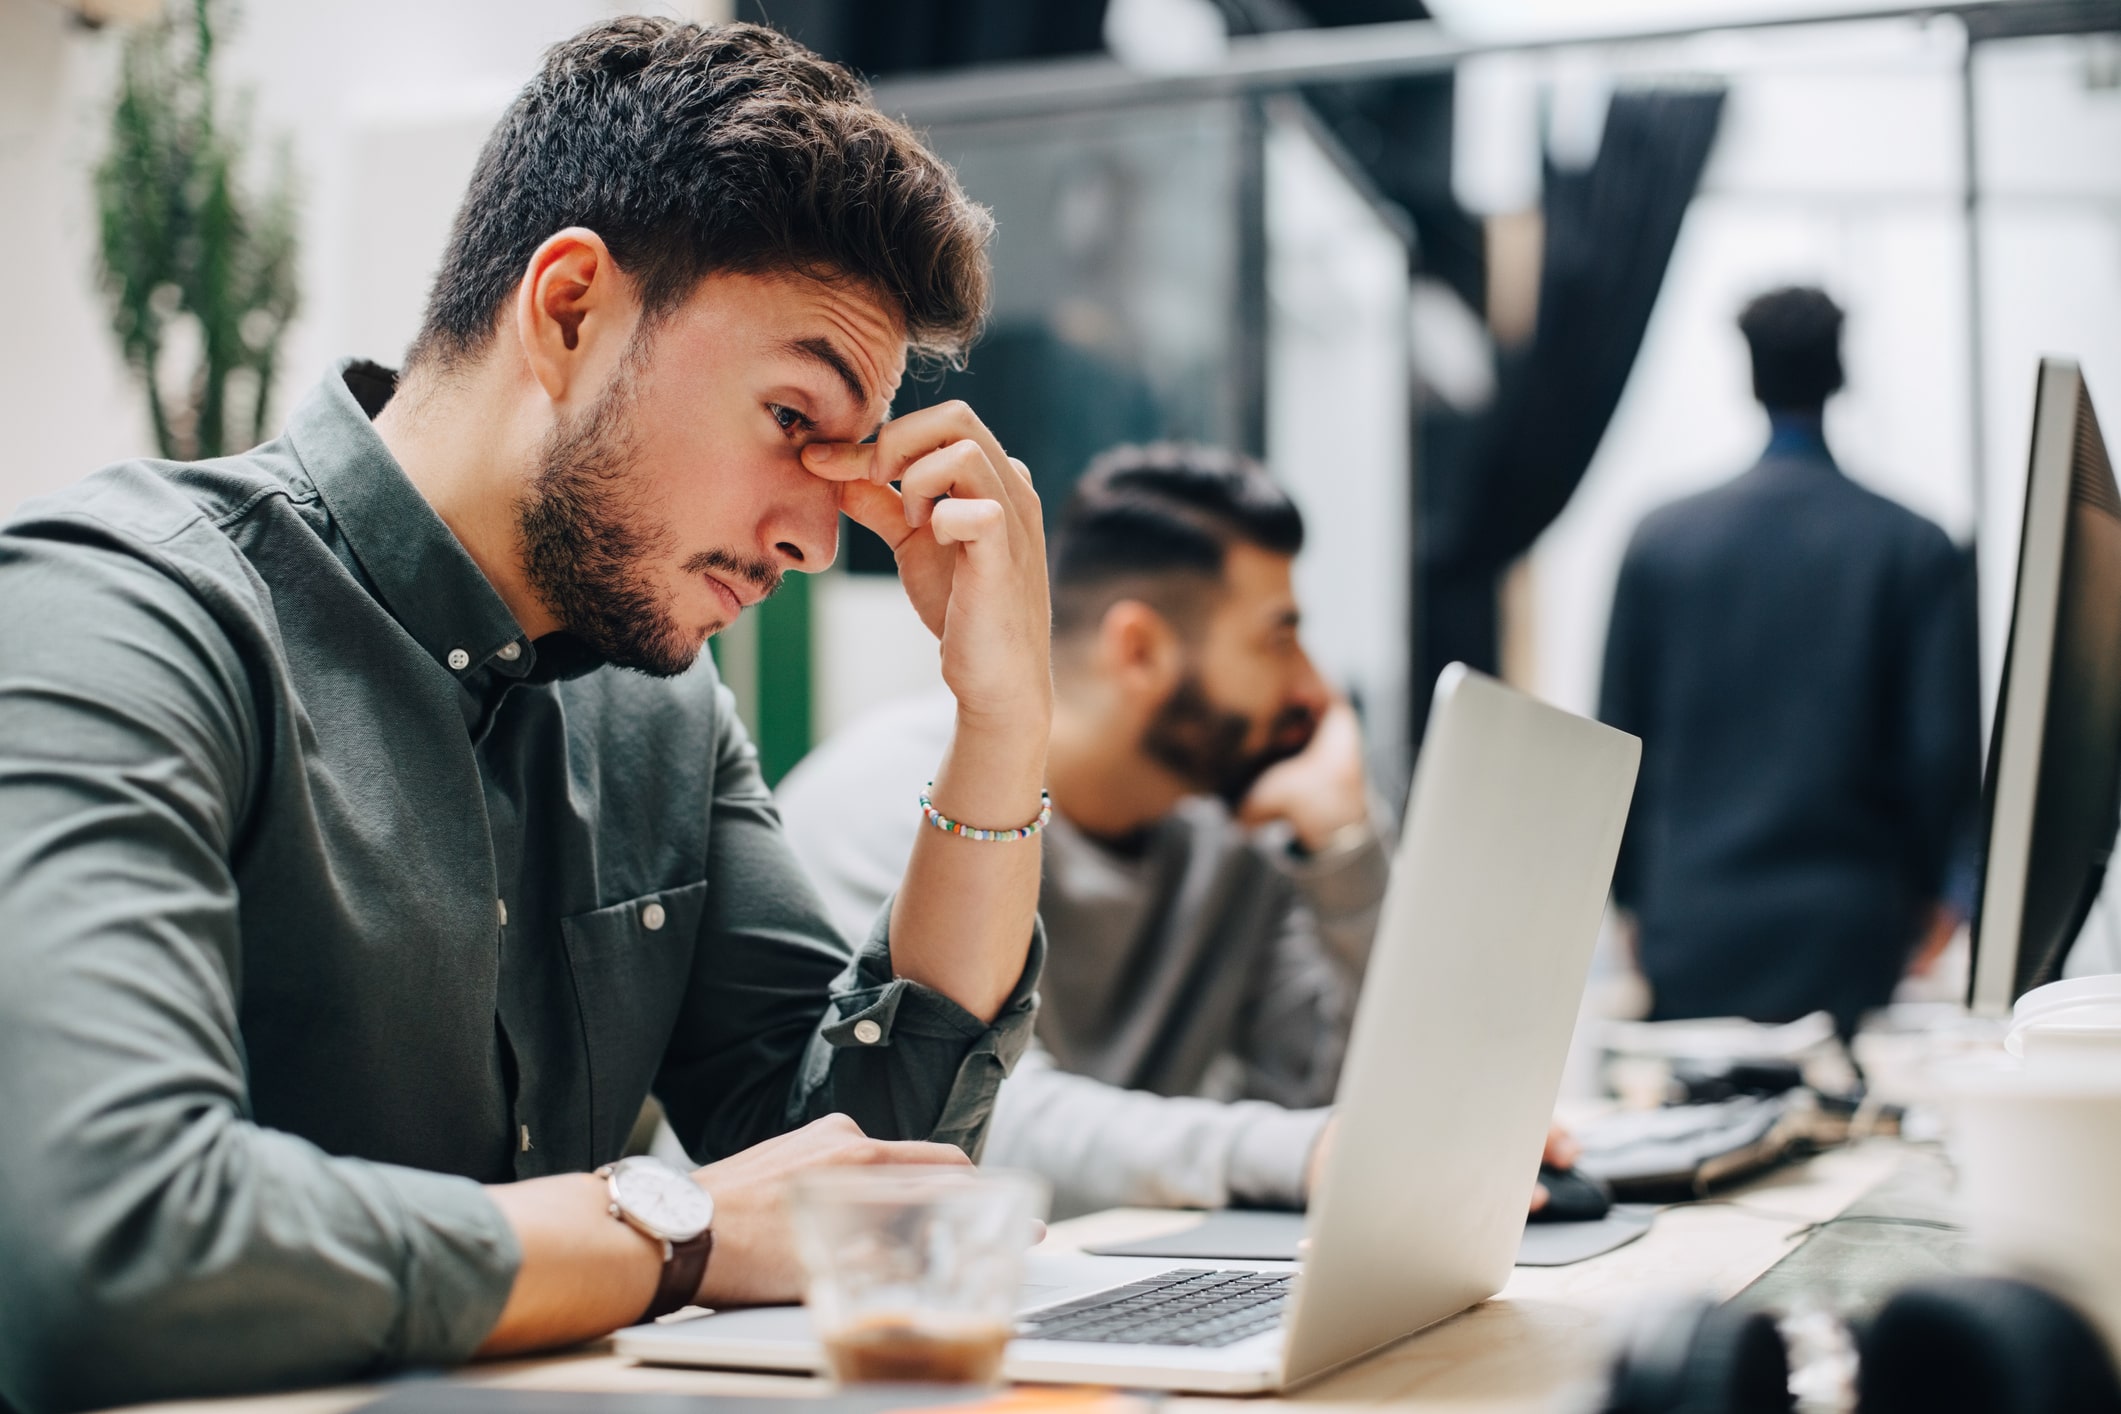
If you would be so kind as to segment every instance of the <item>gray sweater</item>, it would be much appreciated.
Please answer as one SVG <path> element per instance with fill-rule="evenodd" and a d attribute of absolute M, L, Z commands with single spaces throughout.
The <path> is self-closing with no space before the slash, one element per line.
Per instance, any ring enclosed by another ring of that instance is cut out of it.
<path fill-rule="evenodd" d="M 1282 830 L 1246 831 L 1217 800 L 1190 797 L 1124 855 L 1090 839 L 1058 814 L 1047 832 L 1040 908 L 1050 942 L 1033 1048 L 1001 1090 L 984 1156 L 988 1162 L 1034 1169 L 1053 1181 L 1058 1215 L 1117 1205 L 1301 1204 L 1305 1167 L 1332 1098 L 1388 872 L 1378 836 L 1321 858 L 1298 858 Z M 810 755 L 777 789 L 789 841 L 843 932 L 866 937 L 899 879 L 921 821 L 915 797 L 950 737 L 952 701 L 940 695 L 889 706 L 854 724 Z"/>

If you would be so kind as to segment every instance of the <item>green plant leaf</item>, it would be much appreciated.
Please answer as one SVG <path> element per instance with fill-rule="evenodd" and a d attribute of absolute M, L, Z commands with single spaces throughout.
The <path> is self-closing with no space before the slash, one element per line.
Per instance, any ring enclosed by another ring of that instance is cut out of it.
<path fill-rule="evenodd" d="M 249 94 L 223 98 L 216 75 L 215 49 L 229 28 L 225 0 L 196 0 L 188 16 L 166 16 L 128 36 L 111 112 L 109 145 L 92 178 L 99 226 L 99 274 L 119 348 L 142 385 L 160 453 L 182 459 L 221 455 L 264 439 L 284 336 L 298 309 L 298 208 L 291 145 L 281 138 L 270 171 L 254 184 Z M 181 323 L 196 329 L 195 350 L 183 344 L 189 366 L 172 369 L 172 331 Z"/>

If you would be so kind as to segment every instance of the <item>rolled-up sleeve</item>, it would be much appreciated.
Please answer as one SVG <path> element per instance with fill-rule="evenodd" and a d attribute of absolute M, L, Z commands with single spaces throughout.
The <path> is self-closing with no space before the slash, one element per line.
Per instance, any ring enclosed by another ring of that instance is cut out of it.
<path fill-rule="evenodd" d="M 805 1108 L 813 1114 L 841 1109 L 875 1132 L 882 1124 L 900 1125 L 900 1132 L 958 1146 L 976 1160 L 980 1156 L 997 1092 L 1030 1043 L 1045 944 L 1041 925 L 1036 921 L 1024 972 L 992 1024 L 983 1021 L 940 992 L 892 975 L 888 931 L 891 903 L 887 900 L 869 938 L 834 985 L 830 1013 L 810 1051 L 805 1070 L 810 1081 Z M 905 1119 L 927 1120 L 924 1133 L 904 1129 Z"/>
<path fill-rule="evenodd" d="M 790 847 L 727 688 L 721 688 L 717 719 L 715 786 L 708 861 L 709 901 L 682 1013 L 655 1087 L 677 1136 L 694 1158 L 707 1163 L 827 1113 L 845 1113 L 873 1137 L 953 1143 L 978 1158 L 1000 1083 L 1029 1044 L 1046 944 L 1036 922 L 1020 980 L 992 1022 L 980 1019 L 943 994 L 894 974 L 888 928 L 890 900 L 886 899 L 864 944 L 850 950 Z"/>
<path fill-rule="evenodd" d="M 505 1304 L 520 1256 L 508 1225 L 479 1186 L 468 1180 L 339 1157 L 251 1122 L 236 1007 L 241 981 L 237 891 L 228 861 L 247 827 L 243 802 L 264 751 L 243 658 L 204 599 L 172 569 L 82 526 L 0 536 L 0 984 L 0 1402 L 30 1414 L 148 1399 L 324 1382 L 397 1366 L 457 1362 L 472 1353 Z"/>

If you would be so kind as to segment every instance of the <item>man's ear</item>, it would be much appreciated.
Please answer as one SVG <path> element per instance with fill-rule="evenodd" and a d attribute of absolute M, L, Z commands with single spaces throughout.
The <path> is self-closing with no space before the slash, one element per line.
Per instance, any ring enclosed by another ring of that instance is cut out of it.
<path fill-rule="evenodd" d="M 1123 598 L 1113 603 L 1103 615 L 1098 628 L 1097 657 L 1101 673 L 1126 695 L 1159 702 L 1170 693 L 1184 672 L 1184 647 L 1175 627 L 1165 616 L 1143 601 Z"/>
<path fill-rule="evenodd" d="M 630 342 L 639 317 L 639 304 L 631 281 L 621 274 L 601 237 L 586 228 L 569 227 L 548 237 L 533 255 L 517 291 L 514 311 L 517 335 L 533 376 L 555 404 L 604 387 Z"/>

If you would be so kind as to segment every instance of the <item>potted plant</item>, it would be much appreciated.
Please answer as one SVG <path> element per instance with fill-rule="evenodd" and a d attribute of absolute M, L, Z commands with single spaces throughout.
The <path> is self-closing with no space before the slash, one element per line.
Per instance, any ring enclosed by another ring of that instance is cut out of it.
<path fill-rule="evenodd" d="M 107 152 L 94 173 L 101 281 L 125 358 L 143 384 L 160 453 L 172 459 L 206 458 L 244 449 L 264 439 L 283 337 L 298 307 L 296 215 L 289 149 L 283 140 L 271 172 L 253 186 L 247 95 L 225 104 L 216 76 L 216 41 L 225 14 L 221 0 L 192 0 L 187 12 L 165 13 L 127 33 Z"/>

